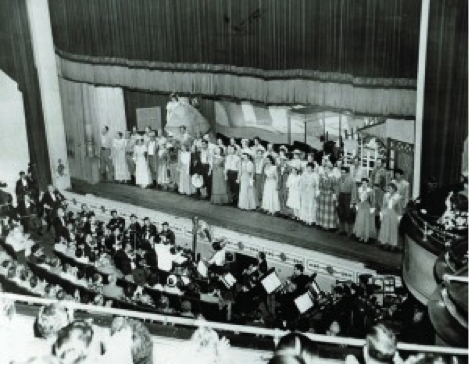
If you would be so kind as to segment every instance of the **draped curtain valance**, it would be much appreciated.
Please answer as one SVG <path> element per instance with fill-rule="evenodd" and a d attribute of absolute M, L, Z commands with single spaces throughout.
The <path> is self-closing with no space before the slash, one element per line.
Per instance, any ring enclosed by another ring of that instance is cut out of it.
<path fill-rule="evenodd" d="M 248 100 L 268 104 L 301 104 L 314 105 L 352 111 L 357 114 L 408 117 L 414 116 L 416 95 L 413 80 L 403 80 L 397 85 L 386 86 L 374 83 L 372 79 L 360 78 L 355 85 L 353 77 L 350 82 L 336 82 L 324 81 L 324 74 L 317 78 L 293 76 L 273 77 L 259 76 L 258 73 L 250 74 L 204 71 L 200 70 L 156 68 L 154 64 L 152 68 L 124 65 L 126 60 L 108 60 L 66 55 L 61 51 L 57 58 L 61 76 L 66 79 L 98 85 L 119 86 L 134 89 L 167 93 L 174 92 L 193 94 L 212 97 L 226 97 L 231 99 Z"/>

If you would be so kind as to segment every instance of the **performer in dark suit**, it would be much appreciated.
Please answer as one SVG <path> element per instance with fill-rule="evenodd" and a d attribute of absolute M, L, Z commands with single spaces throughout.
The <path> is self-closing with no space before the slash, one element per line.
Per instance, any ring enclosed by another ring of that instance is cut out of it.
<path fill-rule="evenodd" d="M 126 231 L 126 234 L 132 243 L 132 245 L 137 245 L 138 242 L 140 238 L 142 229 L 140 224 L 137 220 L 137 219 L 136 215 L 132 214 L 130 217 L 130 223 Z"/>
<path fill-rule="evenodd" d="M 46 222 L 47 222 L 47 231 L 50 231 L 51 226 L 53 222 L 53 218 L 57 215 L 57 210 L 61 207 L 63 202 L 65 199 L 62 194 L 51 185 L 49 185 L 47 190 L 44 194 L 41 201 Z"/>
<path fill-rule="evenodd" d="M 106 227 L 110 229 L 110 230 L 114 232 L 116 228 L 119 228 L 120 232 L 123 232 L 125 227 L 125 220 L 124 218 L 117 215 L 117 211 L 116 210 L 112 210 L 111 213 L 112 218 L 111 218 Z"/>
<path fill-rule="evenodd" d="M 158 241 L 158 233 L 156 225 L 152 224 L 149 218 L 145 216 L 144 220 L 144 224 L 142 228 L 141 235 L 142 242 L 143 241 L 147 241 L 153 243 Z"/>
<path fill-rule="evenodd" d="M 29 233 L 30 229 L 37 230 L 40 235 L 41 233 L 41 225 L 40 220 L 38 216 L 38 210 L 36 205 L 31 199 L 29 195 L 25 195 L 23 200 L 18 202 L 18 208 L 17 208 L 21 223 L 23 225 L 25 233 Z"/>
<path fill-rule="evenodd" d="M 168 242 L 172 245 L 176 244 L 175 243 L 175 235 L 173 231 L 169 228 L 169 224 L 166 222 L 165 221 L 162 225 L 162 231 L 158 234 L 161 236 L 165 236 Z"/>
<path fill-rule="evenodd" d="M 30 193 L 30 189 L 31 189 L 29 180 L 28 180 L 25 172 L 21 171 L 19 175 L 20 175 L 20 179 L 16 182 L 15 193 L 17 197 L 17 201 L 19 202 L 23 200 L 24 200 L 24 196 Z"/>
<path fill-rule="evenodd" d="M 55 233 L 56 238 L 59 239 L 60 237 L 64 237 L 67 238 L 68 236 L 68 231 L 64 215 L 64 212 L 62 208 L 58 208 L 57 212 L 57 216 L 54 218 L 53 222 Z"/>

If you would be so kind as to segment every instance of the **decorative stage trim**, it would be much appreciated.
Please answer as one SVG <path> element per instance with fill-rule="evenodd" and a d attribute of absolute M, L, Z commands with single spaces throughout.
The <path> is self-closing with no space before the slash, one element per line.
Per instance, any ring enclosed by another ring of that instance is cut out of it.
<path fill-rule="evenodd" d="M 123 59 L 94 57 L 71 54 L 60 50 L 56 50 L 60 76 L 68 80 L 106 86 L 119 86 L 133 89 L 168 93 L 175 92 L 258 102 L 266 104 L 299 105 L 312 105 L 349 111 L 359 114 L 380 116 L 411 117 L 415 115 L 416 92 L 416 79 L 358 78 L 351 75 L 309 70 L 292 70 L 272 71 L 223 65 L 199 65 L 127 60 Z"/>
<path fill-rule="evenodd" d="M 318 283 L 327 290 L 326 285 L 334 285 L 336 280 L 347 281 L 357 281 L 359 275 L 367 273 L 379 277 L 375 271 L 365 268 L 363 263 L 343 259 L 295 246 L 240 233 L 224 228 L 211 225 L 213 233 L 215 239 L 226 238 L 227 242 L 227 249 L 235 253 L 240 253 L 254 257 L 261 251 L 265 252 L 270 266 L 280 268 L 279 276 L 283 278 L 290 275 L 295 264 L 299 263 L 304 265 L 306 272 L 310 274 L 314 272 L 318 273 Z M 154 222 L 160 224 L 167 221 L 175 234 L 179 245 L 192 248 L 192 220 L 187 218 L 179 217 L 166 213 L 90 195 L 80 195 L 67 191 L 63 193 L 69 202 L 69 208 L 74 211 L 78 211 L 83 203 L 94 210 L 98 220 L 108 221 L 111 217 L 110 210 L 115 210 L 128 221 L 131 214 L 135 214 L 140 221 L 147 216 Z M 207 240 L 199 237 L 197 245 L 207 251 L 212 252 Z M 400 282 L 400 278 L 396 278 L 396 282 Z"/>

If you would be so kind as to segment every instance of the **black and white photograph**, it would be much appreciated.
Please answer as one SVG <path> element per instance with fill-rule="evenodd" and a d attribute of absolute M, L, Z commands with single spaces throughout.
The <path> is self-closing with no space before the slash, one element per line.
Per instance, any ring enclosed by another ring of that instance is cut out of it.
<path fill-rule="evenodd" d="M 468 358 L 468 0 L 0 0 L 0 364 L 467 364 Z"/>

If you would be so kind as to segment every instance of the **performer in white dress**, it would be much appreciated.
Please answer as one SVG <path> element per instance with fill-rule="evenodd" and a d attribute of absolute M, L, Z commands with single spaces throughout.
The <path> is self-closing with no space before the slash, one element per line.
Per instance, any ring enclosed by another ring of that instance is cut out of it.
<path fill-rule="evenodd" d="M 130 180 L 130 174 L 127 163 L 126 158 L 126 147 L 127 141 L 123 137 L 123 132 L 117 132 L 117 138 L 113 140 L 112 147 L 112 159 L 113 161 L 115 174 L 114 175 L 115 180 L 119 182 L 125 182 Z"/>
<path fill-rule="evenodd" d="M 265 176 L 264 191 L 263 189 L 262 209 L 265 210 L 269 214 L 274 214 L 280 211 L 280 207 L 279 196 L 277 186 L 278 182 L 278 178 L 277 167 L 274 162 L 274 158 L 271 156 L 266 157 L 266 164 L 264 170 Z"/>
<path fill-rule="evenodd" d="M 293 166 L 288 177 L 287 182 L 288 196 L 286 204 L 291 210 L 292 208 L 296 220 L 298 219 L 300 214 L 301 202 L 300 194 L 301 190 L 301 176 L 298 172 L 299 170 Z"/>
<path fill-rule="evenodd" d="M 181 194 L 191 195 L 195 193 L 195 190 L 191 182 L 190 170 L 191 160 L 191 153 L 187 144 L 181 144 L 181 150 L 179 156 L 179 162 L 178 166 L 179 172 L 179 182 L 178 187 L 180 195 Z"/>
<path fill-rule="evenodd" d="M 301 202 L 300 207 L 299 218 L 308 225 L 311 225 L 316 222 L 317 206 L 317 197 L 318 193 L 319 177 L 317 172 L 313 171 L 314 167 L 312 163 L 308 163 L 305 168 L 305 170 L 302 175 L 300 185 L 300 198 Z"/>
<path fill-rule="evenodd" d="M 134 157 L 136 164 L 136 184 L 144 188 L 148 187 L 152 184 L 152 180 L 147 158 L 146 153 L 146 147 L 143 139 L 139 139 L 134 149 Z"/>

